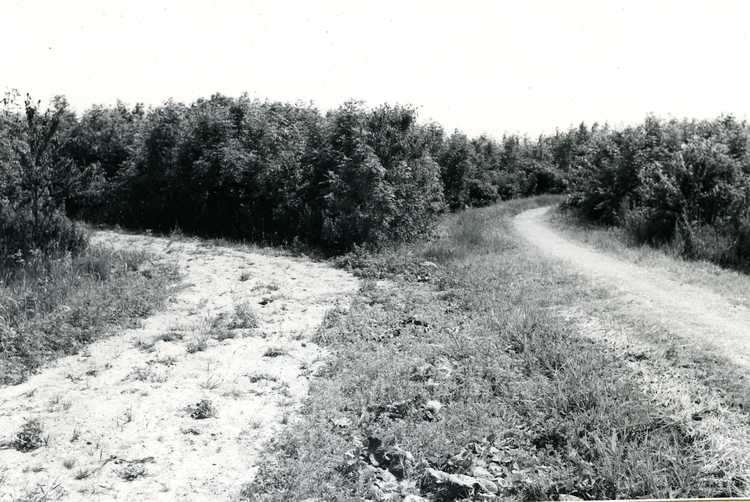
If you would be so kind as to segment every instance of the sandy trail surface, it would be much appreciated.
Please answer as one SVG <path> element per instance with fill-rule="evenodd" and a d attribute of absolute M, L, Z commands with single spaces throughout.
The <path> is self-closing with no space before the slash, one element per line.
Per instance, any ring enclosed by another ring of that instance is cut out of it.
<path fill-rule="evenodd" d="M 48 445 L 26 453 L 7 447 L 0 448 L 0 502 L 12 501 L 23 496 L 49 494 L 49 500 L 77 501 L 229 500 L 237 496 L 242 484 L 252 479 L 261 447 L 293 416 L 308 387 L 308 381 L 326 354 L 308 340 L 323 320 L 326 310 L 347 304 L 358 285 L 352 275 L 306 259 L 272 256 L 190 240 L 179 240 L 106 232 L 96 232 L 93 241 L 118 248 L 144 249 L 177 264 L 184 277 L 165 310 L 143 321 L 140 326 L 93 343 L 83 354 L 63 358 L 19 386 L 0 387 L 0 442 L 11 440 L 27 417 L 40 419 Z M 216 412 L 212 418 L 194 418 L 195 404 L 204 399 L 210 400 Z M 237 309 L 247 314 L 245 306 L 257 314 L 257 328 L 238 321 Z M 204 350 L 187 350 L 203 342 Z"/>
<path fill-rule="evenodd" d="M 603 287 L 616 298 L 621 309 L 628 316 L 661 326 L 697 347 L 708 347 L 719 352 L 730 361 L 745 368 L 750 367 L 750 310 L 740 305 L 735 305 L 726 298 L 705 288 L 681 283 L 656 271 L 603 254 L 589 247 L 567 239 L 551 228 L 547 222 L 548 206 L 520 213 L 514 220 L 515 229 L 545 256 L 560 260 L 572 270 L 588 278 L 597 286 Z"/>

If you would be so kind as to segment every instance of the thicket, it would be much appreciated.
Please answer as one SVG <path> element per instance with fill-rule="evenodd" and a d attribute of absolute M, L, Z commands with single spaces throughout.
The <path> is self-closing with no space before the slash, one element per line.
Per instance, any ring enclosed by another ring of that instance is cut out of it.
<path fill-rule="evenodd" d="M 345 251 L 357 245 L 411 240 L 429 233 L 437 215 L 444 211 L 489 205 L 499 200 L 544 193 L 569 193 L 567 205 L 591 221 L 624 226 L 637 243 L 667 244 L 686 256 L 746 267 L 750 264 L 750 166 L 747 124 L 726 116 L 712 121 L 664 121 L 649 116 L 642 124 L 615 131 L 607 126 L 579 127 L 532 140 L 514 135 L 471 138 L 459 131 L 447 134 L 437 123 L 420 123 L 414 107 L 383 105 L 371 109 L 354 100 L 324 114 L 312 106 L 215 95 L 188 105 L 169 101 L 158 107 L 95 106 L 78 117 L 69 111 L 64 98 L 56 98 L 45 111 L 28 97 L 21 106 L 14 95 L 5 98 L 0 120 L 0 265 L 25 259 L 31 254 L 77 253 L 85 247 L 85 236 L 67 217 L 160 231 L 180 229 L 190 233 L 278 243 L 298 240 L 334 251 Z"/>
<path fill-rule="evenodd" d="M 414 107 L 384 105 L 370 109 L 353 100 L 325 114 L 310 106 L 214 95 L 187 105 L 171 102 L 147 110 L 140 106 L 93 107 L 69 125 L 65 154 L 77 166 L 95 166 L 96 177 L 90 185 L 67 199 L 68 214 L 88 220 L 165 231 L 177 228 L 191 233 L 275 242 L 298 240 L 333 250 L 346 250 L 357 244 L 410 240 L 429 232 L 436 216 L 445 210 L 489 204 L 504 198 L 562 189 L 561 178 L 553 167 L 549 145 L 508 135 L 499 143 L 484 137 L 471 139 L 459 132 L 448 135 L 435 123 L 420 124 Z"/>
<path fill-rule="evenodd" d="M 79 252 L 86 247 L 86 237 L 83 231 L 70 221 L 65 215 L 65 202 L 72 194 L 76 193 L 86 175 L 86 170 L 81 168 L 63 151 L 67 142 L 71 123 L 76 119 L 67 111 L 67 103 L 61 98 L 54 99 L 50 108 L 44 110 L 28 96 L 21 105 L 16 94 L 9 94 L 2 100 L 3 106 L 0 112 L 0 270 L 25 262 L 33 253 L 48 256 Z"/>
<path fill-rule="evenodd" d="M 78 123 L 64 99 L 56 98 L 47 109 L 27 96 L 23 101 L 15 92 L 4 96 L 0 110 L 0 385 L 21 382 L 34 370 L 55 356 L 74 353 L 87 343 L 106 334 L 111 327 L 125 324 L 150 312 L 165 300 L 176 275 L 171 268 L 156 266 L 150 278 L 138 273 L 138 265 L 152 258 L 147 254 L 125 251 L 120 252 L 100 247 L 88 247 L 87 232 L 67 217 L 68 204 L 91 189 L 98 164 L 79 162 L 70 152 Z"/>
<path fill-rule="evenodd" d="M 616 131 L 606 127 L 580 128 L 568 134 L 571 144 L 567 174 L 569 196 L 566 204 L 590 220 L 624 227 L 635 242 L 669 246 L 686 257 L 711 260 L 726 265 L 746 267 L 750 264 L 750 158 L 748 152 L 749 129 L 747 124 L 727 115 L 711 121 L 662 120 L 650 116 L 641 124 Z"/>
<path fill-rule="evenodd" d="M 499 142 L 483 136 L 471 139 L 457 130 L 448 136 L 438 124 L 419 122 L 414 107 L 386 105 L 370 108 L 354 100 L 324 114 L 312 106 L 215 95 L 188 105 L 169 101 L 158 107 L 94 106 L 77 118 L 58 97 L 45 112 L 29 98 L 21 108 L 14 99 L 6 100 L 0 125 L 0 138 L 2 255 L 27 254 L 33 249 L 79 251 L 86 243 L 66 216 L 93 221 L 168 232 L 176 228 L 195 234 L 221 236 L 276 243 L 298 240 L 339 252 L 360 244 L 409 240 L 429 233 L 436 216 L 447 209 L 489 205 L 500 199 L 563 190 L 563 176 L 554 166 L 554 141 L 506 136 Z"/>

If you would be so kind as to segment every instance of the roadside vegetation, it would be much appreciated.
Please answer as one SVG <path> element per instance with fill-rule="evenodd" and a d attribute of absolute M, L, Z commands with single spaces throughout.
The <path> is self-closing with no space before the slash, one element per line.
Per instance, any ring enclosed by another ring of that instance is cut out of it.
<path fill-rule="evenodd" d="M 500 144 L 486 138 L 470 140 L 458 131 L 447 137 L 437 124 L 419 124 L 413 107 L 385 105 L 371 109 L 356 101 L 324 114 L 309 106 L 215 96 L 186 105 L 172 102 L 148 110 L 141 106 L 95 107 L 76 117 L 63 97 L 56 97 L 48 106 L 12 91 L 4 97 L 0 111 L 0 348 L 1 382 L 17 382 L 54 355 L 72 353 L 107 330 L 147 314 L 164 298 L 175 273 L 155 265 L 144 275 L 138 269 L 154 257 L 89 248 L 87 231 L 73 220 L 117 224 L 129 228 L 286 244 L 292 249 L 314 248 L 340 253 L 356 246 L 409 241 L 432 234 L 436 218 L 448 208 L 490 204 L 499 198 L 559 189 L 558 180 L 528 142 L 509 136 Z"/>
<path fill-rule="evenodd" d="M 87 230 L 69 219 L 65 213 L 66 201 L 84 185 L 92 170 L 78 165 L 63 153 L 69 142 L 65 125 L 71 118 L 62 99 L 55 100 L 51 108 L 44 110 L 29 98 L 20 106 L 12 96 L 5 99 L 5 107 L 0 115 L 0 384 L 19 383 L 46 361 L 57 355 L 75 353 L 87 343 L 108 333 L 111 328 L 129 323 L 150 313 L 166 299 L 171 285 L 176 279 L 176 272 L 170 267 L 149 263 L 157 258 L 135 251 L 116 252 L 100 246 L 89 246 Z"/>
<path fill-rule="evenodd" d="M 14 266 L 0 269 L 0 384 L 13 384 L 22 382 L 29 374 L 56 356 L 76 353 L 88 343 L 128 326 L 158 309 L 165 301 L 178 277 L 175 268 L 156 262 L 155 256 L 136 251 L 115 251 L 103 246 L 93 245 L 76 256 L 66 255 L 53 258 L 40 254 L 33 256 Z"/>
<path fill-rule="evenodd" d="M 301 242 L 334 252 L 348 251 L 355 245 L 412 240 L 430 233 L 437 216 L 449 209 L 488 205 L 502 199 L 562 190 L 562 179 L 554 169 L 547 138 L 536 141 L 507 135 L 499 142 L 486 137 L 470 138 L 458 131 L 447 135 L 437 123 L 419 123 L 415 107 L 386 104 L 371 108 L 354 100 L 324 114 L 311 106 L 215 95 L 189 104 L 171 102 L 147 109 L 142 106 L 93 107 L 78 117 L 69 111 L 63 98 L 57 98 L 46 114 L 27 97 L 27 108 L 55 123 L 54 142 L 48 156 L 58 179 L 68 182 L 49 191 L 64 214 L 74 218 L 164 232 L 178 230 L 201 236 L 232 238 L 277 244 Z M 11 143 L 25 137 L 24 107 L 12 107 L 18 97 L 6 98 L 6 136 L 5 155 L 17 157 L 20 173 L 24 157 L 14 152 Z M 46 122 L 40 132 L 53 129 Z"/>
<path fill-rule="evenodd" d="M 711 121 L 667 120 L 649 117 L 640 125 L 618 129 L 596 123 L 533 138 L 508 134 L 497 140 L 484 136 L 472 138 L 458 131 L 447 133 L 438 124 L 420 122 L 415 107 L 386 104 L 370 108 L 355 100 L 323 113 L 313 106 L 216 95 L 187 104 L 168 101 L 158 107 L 95 106 L 76 117 L 63 98 L 55 98 L 47 110 L 27 97 L 22 107 L 14 94 L 6 96 L 0 127 L 0 160 L 3 167 L 0 256 L 50 247 L 74 251 L 82 246 L 81 236 L 66 217 L 142 230 L 173 231 L 275 244 L 303 244 L 334 253 L 348 252 L 356 246 L 408 241 L 429 236 L 439 215 L 447 211 L 486 206 L 504 200 L 545 193 L 567 193 L 566 206 L 588 221 L 621 227 L 634 242 L 670 246 L 686 257 L 709 260 L 727 266 L 746 268 L 750 254 L 750 163 L 747 124 L 727 115 Z"/>
<path fill-rule="evenodd" d="M 558 317 L 554 309 L 597 293 L 580 286 L 577 280 L 530 254 L 514 233 L 508 219 L 521 210 L 560 199 L 536 198 L 451 215 L 435 241 L 404 245 L 374 253 L 356 252 L 340 257 L 339 264 L 354 271 L 364 282 L 349 311 L 331 311 L 316 340 L 334 354 L 329 364 L 313 382 L 308 402 L 299 419 L 271 445 L 257 478 L 242 491 L 247 500 L 287 500 L 321 497 L 327 500 L 347 500 L 361 496 L 385 501 L 390 496 L 420 496 L 435 500 L 453 500 L 496 495 L 527 500 L 554 499 L 572 496 L 588 499 L 731 496 L 747 492 L 741 467 L 708 445 L 709 439 L 679 417 L 679 410 L 655 400 L 641 380 L 641 374 L 607 345 L 578 335 L 575 325 Z"/>

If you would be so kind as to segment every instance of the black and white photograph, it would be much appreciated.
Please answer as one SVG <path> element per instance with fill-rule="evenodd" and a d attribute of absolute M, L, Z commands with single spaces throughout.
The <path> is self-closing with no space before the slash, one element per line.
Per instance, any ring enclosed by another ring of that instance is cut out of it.
<path fill-rule="evenodd" d="M 0 0 L 0 502 L 379 502 L 667 500 L 750 501 L 750 2 L 695 0 Z"/>

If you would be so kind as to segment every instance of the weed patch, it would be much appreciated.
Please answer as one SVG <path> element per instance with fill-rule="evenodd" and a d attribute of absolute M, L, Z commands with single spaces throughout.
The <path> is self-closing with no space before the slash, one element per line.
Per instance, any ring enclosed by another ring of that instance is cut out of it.
<path fill-rule="evenodd" d="M 57 356 L 76 353 L 87 344 L 151 313 L 162 305 L 177 277 L 176 269 L 166 266 L 154 266 L 151 279 L 133 271 L 148 255 L 131 251 L 121 252 L 102 247 L 91 246 L 84 255 L 77 257 L 48 258 L 27 262 L 24 267 L 0 270 L 0 384 L 14 384 L 22 382 L 30 373 Z"/>
<path fill-rule="evenodd" d="M 638 374 L 608 347 L 577 335 L 573 325 L 552 314 L 552 308 L 588 295 L 575 281 L 525 253 L 507 219 L 521 209 L 548 202 L 536 199 L 451 215 L 439 240 L 369 254 L 359 251 L 338 260 L 340 264 L 369 279 L 388 277 L 392 283 L 365 281 L 349 310 L 328 315 L 315 340 L 336 355 L 313 383 L 301 419 L 273 442 L 255 480 L 242 491 L 246 500 L 388 498 L 410 494 L 440 500 L 499 496 L 526 500 L 557 499 L 573 496 L 588 499 L 659 497 L 713 497 L 746 493 L 744 476 L 721 453 L 705 448 L 705 440 L 670 408 L 643 391 Z M 439 254 L 438 247 L 457 251 Z"/>
<path fill-rule="evenodd" d="M 129 463 L 119 471 L 119 475 L 123 480 L 128 481 L 133 481 L 137 479 L 146 475 L 146 470 L 145 466 L 140 463 Z"/>

